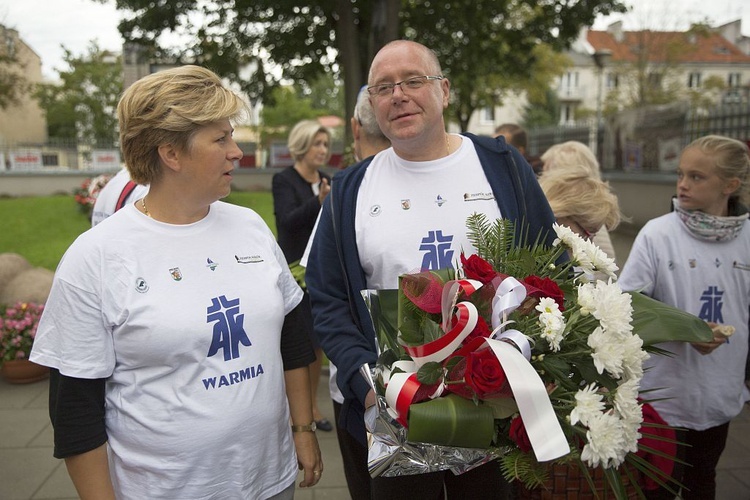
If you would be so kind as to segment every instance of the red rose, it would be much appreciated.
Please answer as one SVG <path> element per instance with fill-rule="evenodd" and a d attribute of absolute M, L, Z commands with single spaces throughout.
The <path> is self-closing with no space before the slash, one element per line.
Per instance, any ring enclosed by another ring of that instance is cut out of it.
<path fill-rule="evenodd" d="M 534 297 L 548 297 L 554 299 L 558 305 L 561 312 L 564 310 L 564 294 L 555 281 L 548 278 L 541 278 L 534 275 L 525 277 L 523 281 L 527 289 L 527 295 Z"/>
<path fill-rule="evenodd" d="M 466 370 L 464 377 L 466 383 L 474 392 L 478 398 L 483 399 L 500 396 L 507 392 L 507 378 L 497 358 L 491 349 L 484 348 L 477 351 L 470 352 L 466 357 Z"/>
<path fill-rule="evenodd" d="M 479 281 L 483 284 L 489 283 L 497 274 L 491 265 L 486 261 L 476 255 L 472 255 L 466 258 L 462 252 L 461 257 L 460 256 L 466 278 Z"/>
<path fill-rule="evenodd" d="M 463 343 L 465 345 L 475 338 L 489 338 L 492 332 L 485 320 L 480 316 L 478 318 L 477 324 L 473 331 L 467 336 Z"/>
<path fill-rule="evenodd" d="M 531 443 L 523 422 L 520 416 L 517 416 L 511 421 L 509 433 L 510 438 L 519 448 L 523 452 L 530 452 L 532 449 Z"/>

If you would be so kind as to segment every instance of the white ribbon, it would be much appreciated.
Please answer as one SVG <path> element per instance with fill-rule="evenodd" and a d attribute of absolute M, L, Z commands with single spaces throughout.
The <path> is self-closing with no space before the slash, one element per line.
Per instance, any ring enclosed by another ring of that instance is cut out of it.
<path fill-rule="evenodd" d="M 513 277 L 506 277 L 499 285 L 496 289 L 495 295 L 492 302 L 492 324 L 493 330 L 498 328 L 503 323 L 503 317 L 518 308 L 526 297 L 526 290 L 525 286 Z"/>
<path fill-rule="evenodd" d="M 514 329 L 510 329 L 499 334 L 493 335 L 492 339 L 501 340 L 506 339 L 505 342 L 510 341 L 514 347 L 521 351 L 521 353 L 527 361 L 531 361 L 531 346 L 528 337 L 519 331 Z"/>
<path fill-rule="evenodd" d="M 532 366 L 517 349 L 508 343 L 499 340 L 487 339 L 486 342 L 494 352 L 505 373 L 536 457 L 539 462 L 549 461 L 570 453 L 570 449 L 564 434 L 560 426 L 543 382 Z"/>

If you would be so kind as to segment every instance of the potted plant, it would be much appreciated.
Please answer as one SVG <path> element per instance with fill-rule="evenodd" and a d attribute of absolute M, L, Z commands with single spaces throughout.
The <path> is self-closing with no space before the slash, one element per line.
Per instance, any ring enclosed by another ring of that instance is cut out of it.
<path fill-rule="evenodd" d="M 44 305 L 30 302 L 19 302 L 13 305 L 0 305 L 0 363 L 0 373 L 8 381 L 12 383 L 29 383 L 44 379 L 49 375 L 49 369 L 28 360 Z"/>

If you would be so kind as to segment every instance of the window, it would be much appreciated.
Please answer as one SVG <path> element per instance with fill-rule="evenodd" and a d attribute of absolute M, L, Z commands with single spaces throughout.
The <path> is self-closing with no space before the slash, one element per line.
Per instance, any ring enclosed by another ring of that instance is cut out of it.
<path fill-rule="evenodd" d="M 483 123 L 487 123 L 494 124 L 495 118 L 495 112 L 494 107 L 487 107 L 482 109 L 480 117 L 480 121 Z"/>
<path fill-rule="evenodd" d="M 693 89 L 697 89 L 701 87 L 702 76 L 700 72 L 691 72 L 688 76 L 688 88 Z"/>
<path fill-rule="evenodd" d="M 741 73 L 729 73 L 728 76 L 728 87 L 733 88 L 737 88 L 741 86 Z"/>
<path fill-rule="evenodd" d="M 574 121 L 574 106 L 569 104 L 562 104 L 560 110 L 560 124 L 566 124 Z"/>
<path fill-rule="evenodd" d="M 656 89 L 661 88 L 662 76 L 661 74 L 657 73 L 649 73 L 647 77 L 647 83 L 650 88 Z"/>
<path fill-rule="evenodd" d="M 566 87 L 571 88 L 578 87 L 579 75 L 578 71 L 570 71 L 565 74 L 563 85 Z"/>
<path fill-rule="evenodd" d="M 606 74 L 606 88 L 609 89 L 615 89 L 619 87 L 619 75 L 611 72 Z"/>

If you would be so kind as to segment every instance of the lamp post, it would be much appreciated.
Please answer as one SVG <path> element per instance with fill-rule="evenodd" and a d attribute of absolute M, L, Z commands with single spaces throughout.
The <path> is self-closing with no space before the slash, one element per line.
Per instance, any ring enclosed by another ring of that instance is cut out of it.
<path fill-rule="evenodd" d="M 612 55 L 612 51 L 608 49 L 600 49 L 593 52 L 592 56 L 598 72 L 598 83 L 595 132 L 594 136 L 594 141 L 592 149 L 594 154 L 598 156 L 598 148 L 600 136 L 600 131 L 602 120 L 603 79 L 604 69 Z"/>

